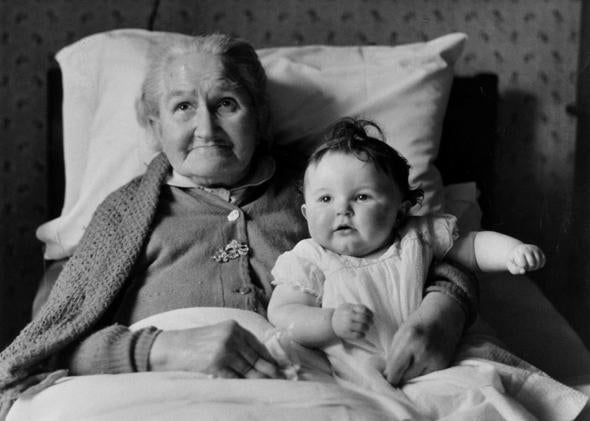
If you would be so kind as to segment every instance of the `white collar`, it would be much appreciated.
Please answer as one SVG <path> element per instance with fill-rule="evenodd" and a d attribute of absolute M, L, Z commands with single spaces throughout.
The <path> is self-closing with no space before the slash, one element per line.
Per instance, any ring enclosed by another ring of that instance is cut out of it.
<path fill-rule="evenodd" d="M 190 178 L 179 173 L 173 169 L 166 182 L 168 185 L 181 188 L 198 188 L 215 194 L 219 196 L 231 198 L 248 188 L 260 185 L 269 180 L 275 174 L 276 166 L 274 159 L 269 155 L 264 155 L 259 158 L 258 164 L 255 168 L 242 182 L 235 186 L 228 189 L 224 188 L 211 188 L 199 185 Z"/>

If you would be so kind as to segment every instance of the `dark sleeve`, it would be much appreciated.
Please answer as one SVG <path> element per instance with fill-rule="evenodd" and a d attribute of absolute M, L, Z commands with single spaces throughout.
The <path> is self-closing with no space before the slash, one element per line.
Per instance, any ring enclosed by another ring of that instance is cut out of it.
<path fill-rule="evenodd" d="M 104 328 L 93 333 L 81 341 L 65 350 L 59 357 L 60 365 L 64 366 L 69 369 L 71 375 L 104 374 L 112 374 L 145 371 L 149 371 L 149 354 L 154 340 L 161 331 L 152 326 L 132 332 L 127 326 L 116 324 Z"/>
<path fill-rule="evenodd" d="M 445 294 L 455 300 L 465 313 L 466 317 L 465 328 L 468 328 L 475 320 L 478 312 L 479 294 L 479 286 L 478 281 L 472 272 L 455 262 L 445 261 L 432 264 L 425 287 L 424 295 L 433 292 L 437 292 Z"/>
<path fill-rule="evenodd" d="M 82 375 L 103 373 L 108 374 L 149 371 L 149 354 L 155 338 L 160 331 L 154 328 L 146 328 L 132 333 L 126 326 L 116 324 L 106 327 L 111 322 L 103 323 L 111 318 L 108 312 L 98 324 L 99 330 L 93 333 L 81 341 L 73 344 L 59 353 L 58 359 L 60 368 L 68 368 L 71 375 Z M 37 314 L 44 303 L 55 281 L 67 259 L 51 263 L 43 278 L 35 299 L 33 307 L 33 317 Z"/>

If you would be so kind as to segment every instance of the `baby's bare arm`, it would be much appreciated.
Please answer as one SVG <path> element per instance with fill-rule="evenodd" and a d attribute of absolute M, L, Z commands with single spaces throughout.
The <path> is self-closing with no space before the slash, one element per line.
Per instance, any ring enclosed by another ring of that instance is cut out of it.
<path fill-rule="evenodd" d="M 331 321 L 334 309 L 327 309 L 321 308 L 313 296 L 289 285 L 279 284 L 274 290 L 268 308 L 268 319 L 272 324 L 289 332 L 295 341 L 303 345 L 313 347 L 320 347 L 328 344 L 336 340 L 336 336 L 332 328 Z"/>
<path fill-rule="evenodd" d="M 350 339 L 363 337 L 372 322 L 372 312 L 363 305 L 344 304 L 336 308 L 321 308 L 313 296 L 288 285 L 279 285 L 274 290 L 268 308 L 268 319 L 276 326 L 285 330 L 290 333 L 295 341 L 305 346 L 312 347 L 321 347 L 329 345 L 339 338 Z"/>
<path fill-rule="evenodd" d="M 542 251 L 537 246 L 530 244 L 525 244 L 521 241 L 513 237 L 493 231 L 481 231 L 477 232 L 470 232 L 458 239 L 448 253 L 448 257 L 460 263 L 473 270 L 480 270 L 486 272 L 507 270 L 511 273 L 518 274 L 542 268 L 545 263 L 545 257 Z"/>

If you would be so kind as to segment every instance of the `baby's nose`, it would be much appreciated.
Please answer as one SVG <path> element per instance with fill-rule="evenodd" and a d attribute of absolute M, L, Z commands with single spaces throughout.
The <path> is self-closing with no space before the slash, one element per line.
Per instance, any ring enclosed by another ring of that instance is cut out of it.
<path fill-rule="evenodd" d="M 353 214 L 352 208 L 348 203 L 344 203 L 340 205 L 339 205 L 337 209 L 337 215 L 349 216 Z"/>

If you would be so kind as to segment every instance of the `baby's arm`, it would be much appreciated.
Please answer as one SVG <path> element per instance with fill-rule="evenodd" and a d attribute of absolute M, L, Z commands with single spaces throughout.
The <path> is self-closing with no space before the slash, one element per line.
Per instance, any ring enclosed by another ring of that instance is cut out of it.
<path fill-rule="evenodd" d="M 287 330 L 292 336 L 294 340 L 302 345 L 310 347 L 321 347 L 329 345 L 339 338 L 346 339 L 362 338 L 372 323 L 372 313 L 369 309 L 362 305 L 344 304 L 335 309 L 331 308 L 322 308 L 313 296 L 289 285 L 279 284 L 274 290 L 268 308 L 268 315 L 269 321 L 278 327 Z"/>
<path fill-rule="evenodd" d="M 473 270 L 480 270 L 485 272 L 507 270 L 513 274 L 522 274 L 526 272 L 542 268 L 545 263 L 545 256 L 540 248 L 531 244 L 525 244 L 516 238 L 493 231 L 481 231 L 477 232 L 470 232 L 456 240 L 447 256 Z"/>

